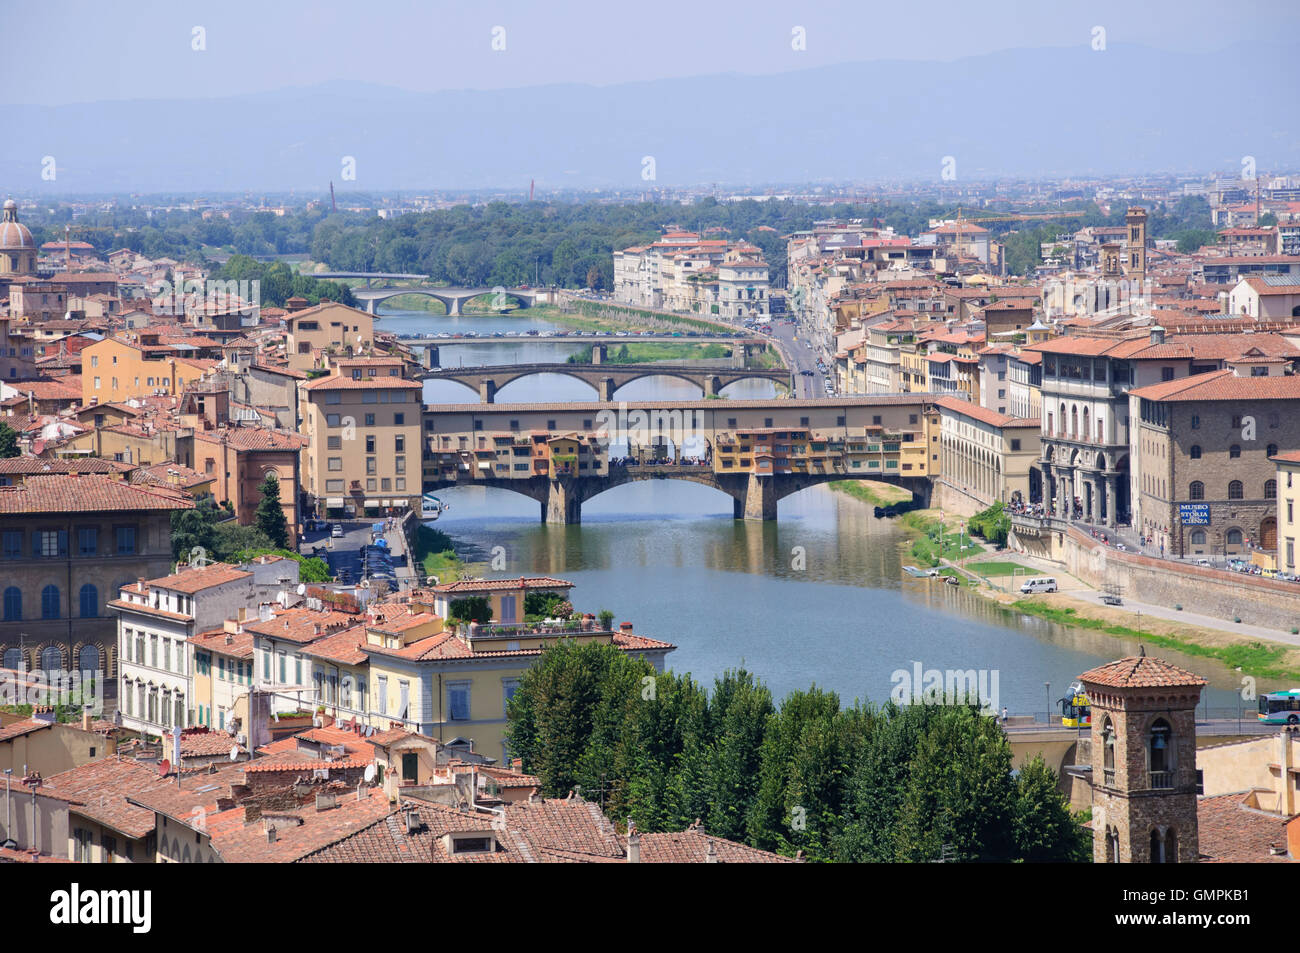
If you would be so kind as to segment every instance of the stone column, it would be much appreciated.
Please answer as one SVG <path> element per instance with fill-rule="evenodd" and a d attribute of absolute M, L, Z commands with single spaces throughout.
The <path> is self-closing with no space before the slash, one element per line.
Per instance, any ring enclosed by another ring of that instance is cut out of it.
<path fill-rule="evenodd" d="M 1113 475 L 1105 475 L 1106 495 L 1106 525 L 1112 529 L 1116 529 L 1118 519 L 1117 508 L 1117 477 Z"/>
<path fill-rule="evenodd" d="M 1099 493 L 1099 483 L 1095 475 L 1087 482 L 1088 492 L 1088 518 L 1091 523 L 1099 523 L 1101 519 Z"/>
<path fill-rule="evenodd" d="M 743 517 L 747 520 L 777 520 L 777 501 L 773 476 L 763 477 L 751 473 L 748 479 Z"/>
<path fill-rule="evenodd" d="M 581 495 L 575 482 L 567 480 L 549 480 L 546 502 L 542 506 L 542 521 L 549 524 L 579 524 L 581 520 Z"/>
<path fill-rule="evenodd" d="M 1040 464 L 1040 473 L 1041 489 L 1040 500 L 1044 507 L 1044 513 L 1050 512 L 1051 494 L 1051 486 L 1050 467 L 1045 464 Z"/>

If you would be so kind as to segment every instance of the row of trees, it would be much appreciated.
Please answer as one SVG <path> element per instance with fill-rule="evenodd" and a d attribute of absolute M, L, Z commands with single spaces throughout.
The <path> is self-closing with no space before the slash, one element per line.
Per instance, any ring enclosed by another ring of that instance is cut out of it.
<path fill-rule="evenodd" d="M 245 256 L 307 254 L 337 270 L 419 273 L 446 284 L 479 287 L 530 284 L 612 288 L 612 251 L 657 239 L 663 226 L 672 224 L 710 235 L 749 240 L 764 251 L 774 287 L 786 287 L 786 236 L 823 218 L 856 219 L 915 236 L 928 229 L 931 219 L 954 217 L 956 209 L 934 202 L 810 205 L 787 201 L 720 202 L 708 197 L 689 206 L 655 203 L 621 204 L 541 202 L 468 205 L 383 219 L 366 213 L 301 210 L 282 215 L 252 210 L 232 211 L 229 218 L 204 219 L 200 212 L 182 209 L 146 214 L 131 208 L 104 210 L 78 220 L 78 237 L 104 252 L 124 246 L 151 256 L 196 257 L 206 249 L 223 248 Z M 1028 228 L 1014 222 L 988 224 L 995 237 L 1007 242 L 1008 271 L 1028 274 L 1041 260 L 1040 245 L 1085 225 L 1123 225 L 1125 209 L 1119 205 L 1106 215 L 1094 203 L 1074 202 L 1069 208 L 1083 212 L 1082 217 Z M 1176 202 L 1155 204 L 1149 211 L 1149 234 L 1191 243 L 1214 235 L 1207 202 L 1201 197 L 1183 197 Z M 52 208 L 29 222 L 38 241 L 61 239 L 64 215 Z M 262 279 L 278 286 L 292 279 L 277 272 Z M 264 288 L 263 299 L 279 303 L 275 293 Z M 976 209 L 967 214 L 987 214 L 991 209 Z"/>
<path fill-rule="evenodd" d="M 996 721 L 968 706 L 922 705 L 842 708 L 837 694 L 815 688 L 791 694 L 778 706 L 765 686 L 745 670 L 725 673 L 708 693 L 687 675 L 656 674 L 651 665 L 608 645 L 563 643 L 547 650 L 526 674 L 508 708 L 507 744 L 529 773 L 540 776 L 545 796 L 560 797 L 577 787 L 618 823 L 631 818 L 642 831 L 678 830 L 698 818 L 711 834 L 790 855 L 801 849 L 809 859 L 828 861 L 1081 861 L 1089 858 L 1088 840 L 1057 789 L 1055 774 L 1038 758 L 1013 775 L 1009 743 Z"/>
<path fill-rule="evenodd" d="M 299 562 L 301 582 L 327 582 L 331 577 L 328 566 L 321 558 L 303 556 L 289 549 L 288 523 L 280 503 L 280 484 L 274 474 L 268 474 L 259 488 L 261 495 L 253 524 L 241 525 L 236 522 L 233 508 L 228 500 L 219 505 L 211 496 L 202 498 L 193 509 L 173 511 L 171 519 L 171 540 L 174 560 L 188 562 L 197 555 L 209 562 L 241 563 L 264 554 L 278 555 Z"/>

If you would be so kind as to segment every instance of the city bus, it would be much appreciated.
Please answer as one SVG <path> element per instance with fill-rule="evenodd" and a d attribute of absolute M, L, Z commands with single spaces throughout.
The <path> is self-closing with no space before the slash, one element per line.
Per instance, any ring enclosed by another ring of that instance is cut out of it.
<path fill-rule="evenodd" d="M 1079 728 L 1091 726 L 1091 712 L 1090 701 L 1084 691 L 1081 683 L 1075 682 L 1070 686 L 1068 695 L 1059 700 L 1062 711 L 1062 726 L 1067 727 Z"/>
<path fill-rule="evenodd" d="M 1275 692 L 1262 694 L 1259 699 L 1258 721 L 1267 724 L 1300 724 L 1300 688 L 1287 691 Z"/>

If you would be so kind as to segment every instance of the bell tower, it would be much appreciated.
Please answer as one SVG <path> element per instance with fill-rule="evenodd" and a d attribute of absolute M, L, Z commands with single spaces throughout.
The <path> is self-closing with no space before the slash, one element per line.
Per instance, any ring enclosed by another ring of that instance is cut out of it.
<path fill-rule="evenodd" d="M 1128 209 L 1126 216 L 1127 233 L 1123 261 L 1123 270 L 1126 277 L 1132 281 L 1143 282 L 1147 271 L 1147 213 L 1145 209 L 1136 206 Z"/>
<path fill-rule="evenodd" d="M 1079 676 L 1091 704 L 1091 755 L 1093 798 L 1094 861 L 1128 863 L 1194 863 L 1199 856 L 1196 782 L 1195 709 L 1207 680 L 1161 660 L 1142 654 L 1102 665 Z"/>

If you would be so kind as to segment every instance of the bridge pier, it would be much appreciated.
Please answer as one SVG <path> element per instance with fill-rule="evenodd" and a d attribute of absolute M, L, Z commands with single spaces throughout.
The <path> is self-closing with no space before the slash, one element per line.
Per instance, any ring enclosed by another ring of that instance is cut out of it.
<path fill-rule="evenodd" d="M 424 352 L 422 358 L 423 366 L 427 369 L 434 369 L 440 367 L 440 359 L 439 348 L 435 345 L 425 345 Z"/>
<path fill-rule="evenodd" d="M 607 402 L 613 401 L 613 396 L 615 389 L 615 384 L 613 378 L 609 377 L 604 377 L 599 379 L 597 385 L 599 400 Z"/>
<path fill-rule="evenodd" d="M 448 301 L 444 302 L 447 307 L 447 312 L 448 316 L 461 316 L 461 299 L 457 297 L 451 297 Z"/>
<path fill-rule="evenodd" d="M 541 505 L 541 518 L 544 523 L 562 525 L 581 524 L 581 497 L 576 485 L 568 481 L 549 480 L 547 490 L 547 498 Z"/>
<path fill-rule="evenodd" d="M 749 474 L 747 482 L 742 516 L 746 520 L 777 520 L 777 496 L 773 476 L 761 477 L 756 474 Z"/>
<path fill-rule="evenodd" d="M 592 365 L 605 364 L 607 360 L 607 347 L 603 344 L 592 344 Z"/>
<path fill-rule="evenodd" d="M 479 394 L 481 403 L 493 403 L 495 398 L 497 389 L 494 380 L 490 379 L 481 379 L 479 386 Z"/>
<path fill-rule="evenodd" d="M 367 300 L 366 308 L 367 312 L 372 315 L 376 314 L 376 298 L 371 298 Z"/>
<path fill-rule="evenodd" d="M 718 396 L 721 388 L 718 375 L 706 375 L 704 379 L 704 395 L 707 397 L 714 397 Z"/>

